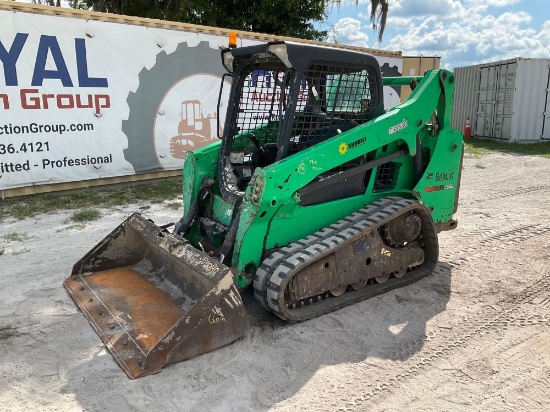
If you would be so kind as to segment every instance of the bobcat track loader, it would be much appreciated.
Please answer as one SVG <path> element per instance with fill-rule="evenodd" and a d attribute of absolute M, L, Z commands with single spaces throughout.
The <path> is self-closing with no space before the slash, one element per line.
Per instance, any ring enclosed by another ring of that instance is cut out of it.
<path fill-rule="evenodd" d="M 240 290 L 252 285 L 256 299 L 268 310 L 290 322 L 303 321 L 419 280 L 433 271 L 438 259 L 438 232 L 454 228 L 463 153 L 463 135 L 449 127 L 455 76 L 444 70 L 426 72 L 406 102 L 384 111 L 382 85 L 408 85 L 412 78 L 382 78 L 378 62 L 373 56 L 354 51 L 285 42 L 222 50 L 222 62 L 233 81 L 221 140 L 187 154 L 183 169 L 183 216 L 171 230 L 134 213 L 77 263 L 65 286 L 130 379 L 158 372 L 162 367 L 213 350 L 245 335 L 245 318 Z"/>

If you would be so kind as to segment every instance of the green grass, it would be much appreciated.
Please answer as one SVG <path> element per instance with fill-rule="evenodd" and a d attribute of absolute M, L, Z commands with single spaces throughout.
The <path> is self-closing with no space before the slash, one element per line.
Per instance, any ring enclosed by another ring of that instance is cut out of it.
<path fill-rule="evenodd" d="M 550 142 L 537 143 L 531 144 L 507 143 L 499 142 L 491 140 L 474 138 L 464 140 L 466 144 L 465 149 L 465 154 L 475 158 L 479 158 L 490 153 L 496 152 L 505 153 L 513 153 L 545 157 L 546 158 L 550 158 Z"/>
<path fill-rule="evenodd" d="M 12 232 L 5 235 L 4 234 L 4 239 L 5 239 L 12 242 L 20 242 L 24 241 L 27 237 L 26 233 L 20 234 L 16 232 Z"/>
<path fill-rule="evenodd" d="M 0 256 L 1 256 L 5 253 L 5 249 L 3 246 L 0 250 Z"/>
<path fill-rule="evenodd" d="M 122 207 L 131 204 L 141 204 L 140 208 L 145 209 L 146 203 L 159 203 L 181 197 L 181 180 L 165 180 L 157 183 L 147 183 L 116 189 L 88 189 L 64 194 L 56 193 L 39 194 L 16 198 L 0 199 L 0 221 L 8 217 L 23 219 L 45 213 L 52 213 L 64 210 L 72 210 Z"/>
<path fill-rule="evenodd" d="M 97 220 L 101 217 L 101 213 L 96 209 L 82 209 L 84 210 L 79 210 L 72 213 L 71 220 L 75 222 L 85 222 Z"/>

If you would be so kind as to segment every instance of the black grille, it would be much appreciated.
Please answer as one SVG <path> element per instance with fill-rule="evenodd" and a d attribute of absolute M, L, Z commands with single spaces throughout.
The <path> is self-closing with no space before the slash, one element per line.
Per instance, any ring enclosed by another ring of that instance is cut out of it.
<path fill-rule="evenodd" d="M 291 70 L 267 70 L 250 67 L 241 89 L 236 121 L 236 131 L 231 150 L 232 153 L 248 152 L 258 146 L 276 143 L 283 125 L 283 120 L 294 98 L 296 102 L 293 117 L 290 121 L 290 136 L 282 136 L 286 147 L 285 156 L 291 155 L 353 128 L 371 118 L 370 108 L 376 106 L 377 98 L 374 77 L 368 70 L 348 67 L 334 66 L 323 64 L 312 64 L 295 83 L 295 72 Z"/>
<path fill-rule="evenodd" d="M 381 192 L 394 189 L 396 187 L 397 183 L 398 172 L 401 165 L 401 163 L 393 162 L 388 162 L 378 167 L 376 177 L 373 188 L 373 193 Z"/>
<path fill-rule="evenodd" d="M 276 143 L 279 130 L 284 117 L 287 105 L 282 103 L 282 99 L 288 99 L 289 93 L 289 87 L 284 87 L 288 82 L 292 72 L 257 69 L 248 72 L 241 91 L 236 122 L 238 136 L 234 139 L 231 152 L 246 152 L 258 145 L 260 146 L 271 143 Z"/>
<path fill-rule="evenodd" d="M 374 79 L 368 70 L 322 64 L 313 64 L 307 69 L 302 78 L 297 108 L 293 118 L 290 143 L 288 147 L 288 156 L 317 144 L 359 125 L 369 119 L 369 109 L 374 106 L 377 97 Z"/>

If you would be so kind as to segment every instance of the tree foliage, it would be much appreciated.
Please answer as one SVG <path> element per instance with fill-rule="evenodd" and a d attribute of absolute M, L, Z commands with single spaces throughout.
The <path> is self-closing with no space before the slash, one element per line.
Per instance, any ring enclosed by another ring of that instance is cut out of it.
<path fill-rule="evenodd" d="M 240 30 L 318 40 L 323 40 L 328 32 L 315 29 L 315 22 L 320 21 L 326 18 L 326 5 L 324 0 L 280 0 L 276 1 L 270 0 L 229 0 L 224 1 L 210 0 L 196 0 L 188 9 L 189 22 L 211 26 L 222 27 Z"/>
<path fill-rule="evenodd" d="M 381 43 L 386 24 L 387 16 L 389 8 L 389 0 L 371 0 L 370 20 L 374 30 L 378 32 L 378 41 Z M 343 0 L 333 0 L 333 3 L 340 5 Z M 355 0 L 356 6 L 359 4 L 359 0 Z"/>
<path fill-rule="evenodd" d="M 43 4 L 51 6 L 60 7 L 61 7 L 60 0 L 32 0 L 32 3 L 35 4 Z"/>
<path fill-rule="evenodd" d="M 316 28 L 314 23 L 326 20 L 326 0 L 227 0 L 223 1 L 215 0 L 69 0 L 71 7 L 96 11 L 183 22 L 239 30 L 310 39 L 321 40 L 326 37 L 327 32 Z"/>
<path fill-rule="evenodd" d="M 182 9 L 188 4 L 194 2 L 191 0 L 69 0 L 70 7 L 80 9 L 86 9 L 101 12 L 141 17 L 175 21 L 185 21 L 186 16 Z"/>
<path fill-rule="evenodd" d="M 341 0 L 69 0 L 70 7 L 95 11 L 198 24 L 216 27 L 317 40 L 322 40 L 326 38 L 327 32 L 316 28 L 314 24 L 326 21 L 327 17 L 327 7 L 333 4 L 341 5 Z M 389 0 L 371 0 L 370 19 L 374 30 L 378 31 L 378 39 L 381 43 L 389 7 Z M 33 0 L 34 3 L 45 4 L 56 6 L 60 6 L 60 0 Z M 354 0 L 358 7 L 359 0 Z"/>
<path fill-rule="evenodd" d="M 383 35 L 385 29 L 387 16 L 389 7 L 389 0 L 371 0 L 371 13 L 370 18 L 373 25 L 373 29 L 378 31 L 378 41 L 381 42 Z"/>

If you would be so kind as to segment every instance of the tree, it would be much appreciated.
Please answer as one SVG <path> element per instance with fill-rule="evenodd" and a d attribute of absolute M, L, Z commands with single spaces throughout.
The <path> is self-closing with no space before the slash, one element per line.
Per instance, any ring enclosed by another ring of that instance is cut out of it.
<path fill-rule="evenodd" d="M 186 17 L 182 12 L 182 8 L 185 4 L 193 2 L 189 0 L 69 0 L 68 3 L 72 8 L 90 10 L 101 12 L 126 15 L 149 18 L 153 18 L 174 21 L 186 21 Z"/>
<path fill-rule="evenodd" d="M 317 40 L 322 40 L 326 37 L 327 31 L 315 29 L 315 23 L 325 21 L 327 17 L 327 8 L 332 4 L 340 4 L 341 0 L 184 0 L 70 0 L 69 4 L 74 8 L 87 9 L 96 11 L 184 22 L 247 31 Z M 371 0 L 371 12 L 370 18 L 374 29 L 378 31 L 380 42 L 384 31 L 389 5 L 389 0 Z M 59 3 L 59 0 L 43 0 L 47 4 Z M 356 6 L 360 1 L 356 0 Z"/>
<path fill-rule="evenodd" d="M 322 0 L 229 0 L 224 1 L 210 0 L 196 0 L 188 4 L 185 8 L 189 18 L 188 22 L 198 24 L 285 36 L 289 36 L 317 40 L 325 39 L 328 32 L 315 29 L 315 22 L 324 20 L 327 16 L 326 11 L 326 2 Z"/>
<path fill-rule="evenodd" d="M 32 0 L 32 3 L 35 4 L 43 4 L 51 6 L 60 7 L 61 7 L 60 0 Z"/>
<path fill-rule="evenodd" d="M 69 4 L 74 8 L 87 9 L 96 11 L 183 22 L 246 31 L 252 31 L 276 35 L 297 37 L 316 40 L 323 40 L 328 32 L 315 29 L 315 22 L 322 21 L 326 18 L 326 0 L 227 0 L 223 1 L 209 0 L 70 0 Z"/>
<path fill-rule="evenodd" d="M 371 13 L 370 18 L 373 25 L 373 29 L 378 31 L 378 41 L 381 42 L 386 24 L 386 22 L 389 6 L 389 0 L 371 0 Z M 358 1 L 356 0 L 356 4 Z"/>
<path fill-rule="evenodd" d="M 374 30 L 378 32 L 378 41 L 381 42 L 383 35 L 385 29 L 387 16 L 389 8 L 389 0 L 371 0 L 371 5 L 370 20 Z M 341 0 L 333 0 L 337 5 L 341 5 Z M 355 0 L 356 6 L 358 6 L 359 0 Z"/>

